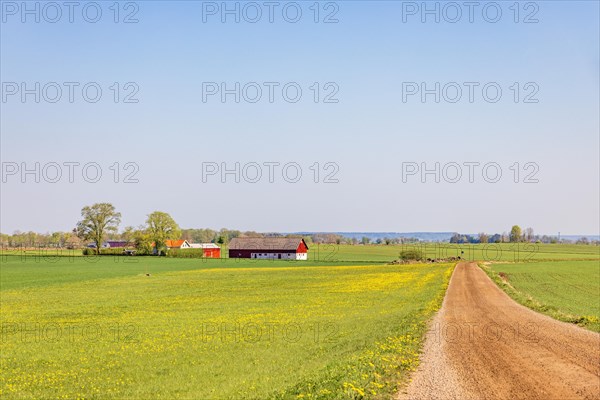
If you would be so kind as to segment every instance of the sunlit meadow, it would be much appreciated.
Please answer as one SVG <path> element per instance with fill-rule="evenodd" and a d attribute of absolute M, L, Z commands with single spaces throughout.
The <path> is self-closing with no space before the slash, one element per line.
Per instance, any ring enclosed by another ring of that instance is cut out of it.
<path fill-rule="evenodd" d="M 3 398 L 335 398 L 385 397 L 396 391 L 399 383 L 418 364 L 418 352 L 427 320 L 439 306 L 453 268 L 451 264 L 312 266 L 274 264 L 227 267 L 190 260 L 143 260 L 136 265 L 124 266 L 107 257 L 91 265 L 81 260 L 30 263 L 16 260 L 3 264 L 3 277 L 11 277 L 13 284 L 4 285 L 1 294 L 2 345 L 0 381 Z M 28 279 L 26 269 L 35 269 L 43 284 Z M 81 269 L 105 270 L 105 278 Z M 163 261 L 168 268 L 156 267 Z M 143 269 L 153 272 L 148 277 Z"/>

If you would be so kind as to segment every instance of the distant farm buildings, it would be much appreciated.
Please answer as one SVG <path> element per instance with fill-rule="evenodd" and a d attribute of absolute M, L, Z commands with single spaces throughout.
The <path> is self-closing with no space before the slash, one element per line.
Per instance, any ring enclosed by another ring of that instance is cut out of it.
<path fill-rule="evenodd" d="M 130 243 L 126 241 L 104 241 L 101 247 L 102 249 L 115 248 L 124 248 L 130 246 Z M 89 248 L 96 248 L 96 244 L 95 243 L 91 243 L 86 246 Z"/>
<path fill-rule="evenodd" d="M 228 248 L 229 258 L 242 258 L 257 259 L 280 260 L 307 260 L 309 248 L 303 238 L 293 238 L 269 237 L 267 238 L 233 238 L 230 242 Z M 177 251 L 182 250 L 181 256 L 186 255 L 186 250 L 191 250 L 187 255 L 192 256 L 192 255 L 199 256 L 199 250 L 202 250 L 202 257 L 209 258 L 221 258 L 221 250 L 220 246 L 214 243 L 191 243 L 187 240 L 165 240 L 164 243 L 165 250 L 173 250 L 173 253 L 178 254 Z M 123 249 L 123 254 L 133 255 L 137 251 L 130 248 L 136 245 L 126 241 L 104 241 L 101 247 L 103 249 Z M 158 254 L 160 249 L 156 249 L 155 243 L 150 243 L 153 249 L 152 254 Z M 95 244 L 91 243 L 86 247 L 95 248 Z M 164 248 L 161 248 L 159 253 L 164 254 Z"/>
<path fill-rule="evenodd" d="M 213 243 L 190 243 L 186 240 L 168 240 L 164 242 L 168 249 L 203 249 L 203 257 L 210 258 L 220 258 L 221 254 L 221 250 L 219 246 Z"/>
<path fill-rule="evenodd" d="M 307 260 L 308 247 L 302 238 L 233 238 L 229 244 L 229 258 L 275 259 L 294 260 Z"/>

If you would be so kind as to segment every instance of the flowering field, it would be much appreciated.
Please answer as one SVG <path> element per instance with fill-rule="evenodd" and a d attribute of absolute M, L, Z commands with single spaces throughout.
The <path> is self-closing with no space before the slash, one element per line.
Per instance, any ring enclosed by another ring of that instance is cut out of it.
<path fill-rule="evenodd" d="M 152 272 L 149 276 L 142 272 L 142 265 L 124 266 L 107 257 L 91 265 L 78 261 L 41 262 L 34 265 L 23 262 L 3 263 L 1 301 L 2 350 L 0 361 L 0 387 L 2 398 L 272 398 L 289 399 L 387 397 L 396 391 L 398 383 L 417 365 L 419 348 L 426 321 L 439 306 L 453 268 L 451 264 L 407 265 L 307 265 L 257 264 L 226 268 L 191 260 L 149 260 L 150 263 L 165 262 L 163 269 L 155 264 L 147 266 Z"/>

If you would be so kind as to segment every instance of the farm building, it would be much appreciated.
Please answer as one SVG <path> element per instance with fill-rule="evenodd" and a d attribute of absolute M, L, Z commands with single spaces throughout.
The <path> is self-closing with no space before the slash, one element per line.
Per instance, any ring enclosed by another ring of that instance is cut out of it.
<path fill-rule="evenodd" d="M 221 250 L 219 246 L 213 243 L 190 243 L 190 248 L 195 249 L 203 249 L 203 256 L 207 258 L 220 258 L 221 254 Z"/>
<path fill-rule="evenodd" d="M 115 248 L 124 248 L 129 246 L 130 244 L 126 241 L 104 241 L 101 247 L 102 249 Z M 89 248 L 96 248 L 96 244 L 95 243 L 91 243 L 86 246 Z"/>
<path fill-rule="evenodd" d="M 229 245 L 229 258 L 275 259 L 298 260 L 307 260 L 308 247 L 302 238 L 233 238 Z"/>
<path fill-rule="evenodd" d="M 190 244 L 185 240 L 166 240 L 165 243 L 166 247 L 170 249 L 173 248 L 180 249 L 191 248 Z"/>
<path fill-rule="evenodd" d="M 108 248 L 124 248 L 128 246 L 130 244 L 126 241 L 108 241 L 104 243 L 106 244 Z"/>

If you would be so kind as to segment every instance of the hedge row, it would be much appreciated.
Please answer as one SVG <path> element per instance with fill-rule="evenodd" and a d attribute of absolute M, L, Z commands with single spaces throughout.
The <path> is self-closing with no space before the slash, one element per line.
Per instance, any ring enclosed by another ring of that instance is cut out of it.
<path fill-rule="evenodd" d="M 166 252 L 166 256 L 172 258 L 202 258 L 203 256 L 203 249 L 170 249 Z"/>
<path fill-rule="evenodd" d="M 105 249 L 101 249 L 100 251 L 100 255 L 123 255 L 125 248 L 109 248 Z M 94 248 L 83 248 L 82 252 L 84 256 L 91 256 L 96 255 L 96 249 Z"/>
<path fill-rule="evenodd" d="M 165 256 L 172 258 L 203 258 L 203 249 L 169 249 L 166 253 L 162 250 L 160 256 Z M 107 249 L 101 249 L 100 254 L 102 256 L 107 256 L 124 255 L 125 248 L 109 248 Z M 82 251 L 84 256 L 96 256 L 96 249 L 92 248 L 86 248 Z M 143 251 L 136 250 L 135 256 L 141 256 L 152 255 L 154 254 L 149 254 Z"/>

